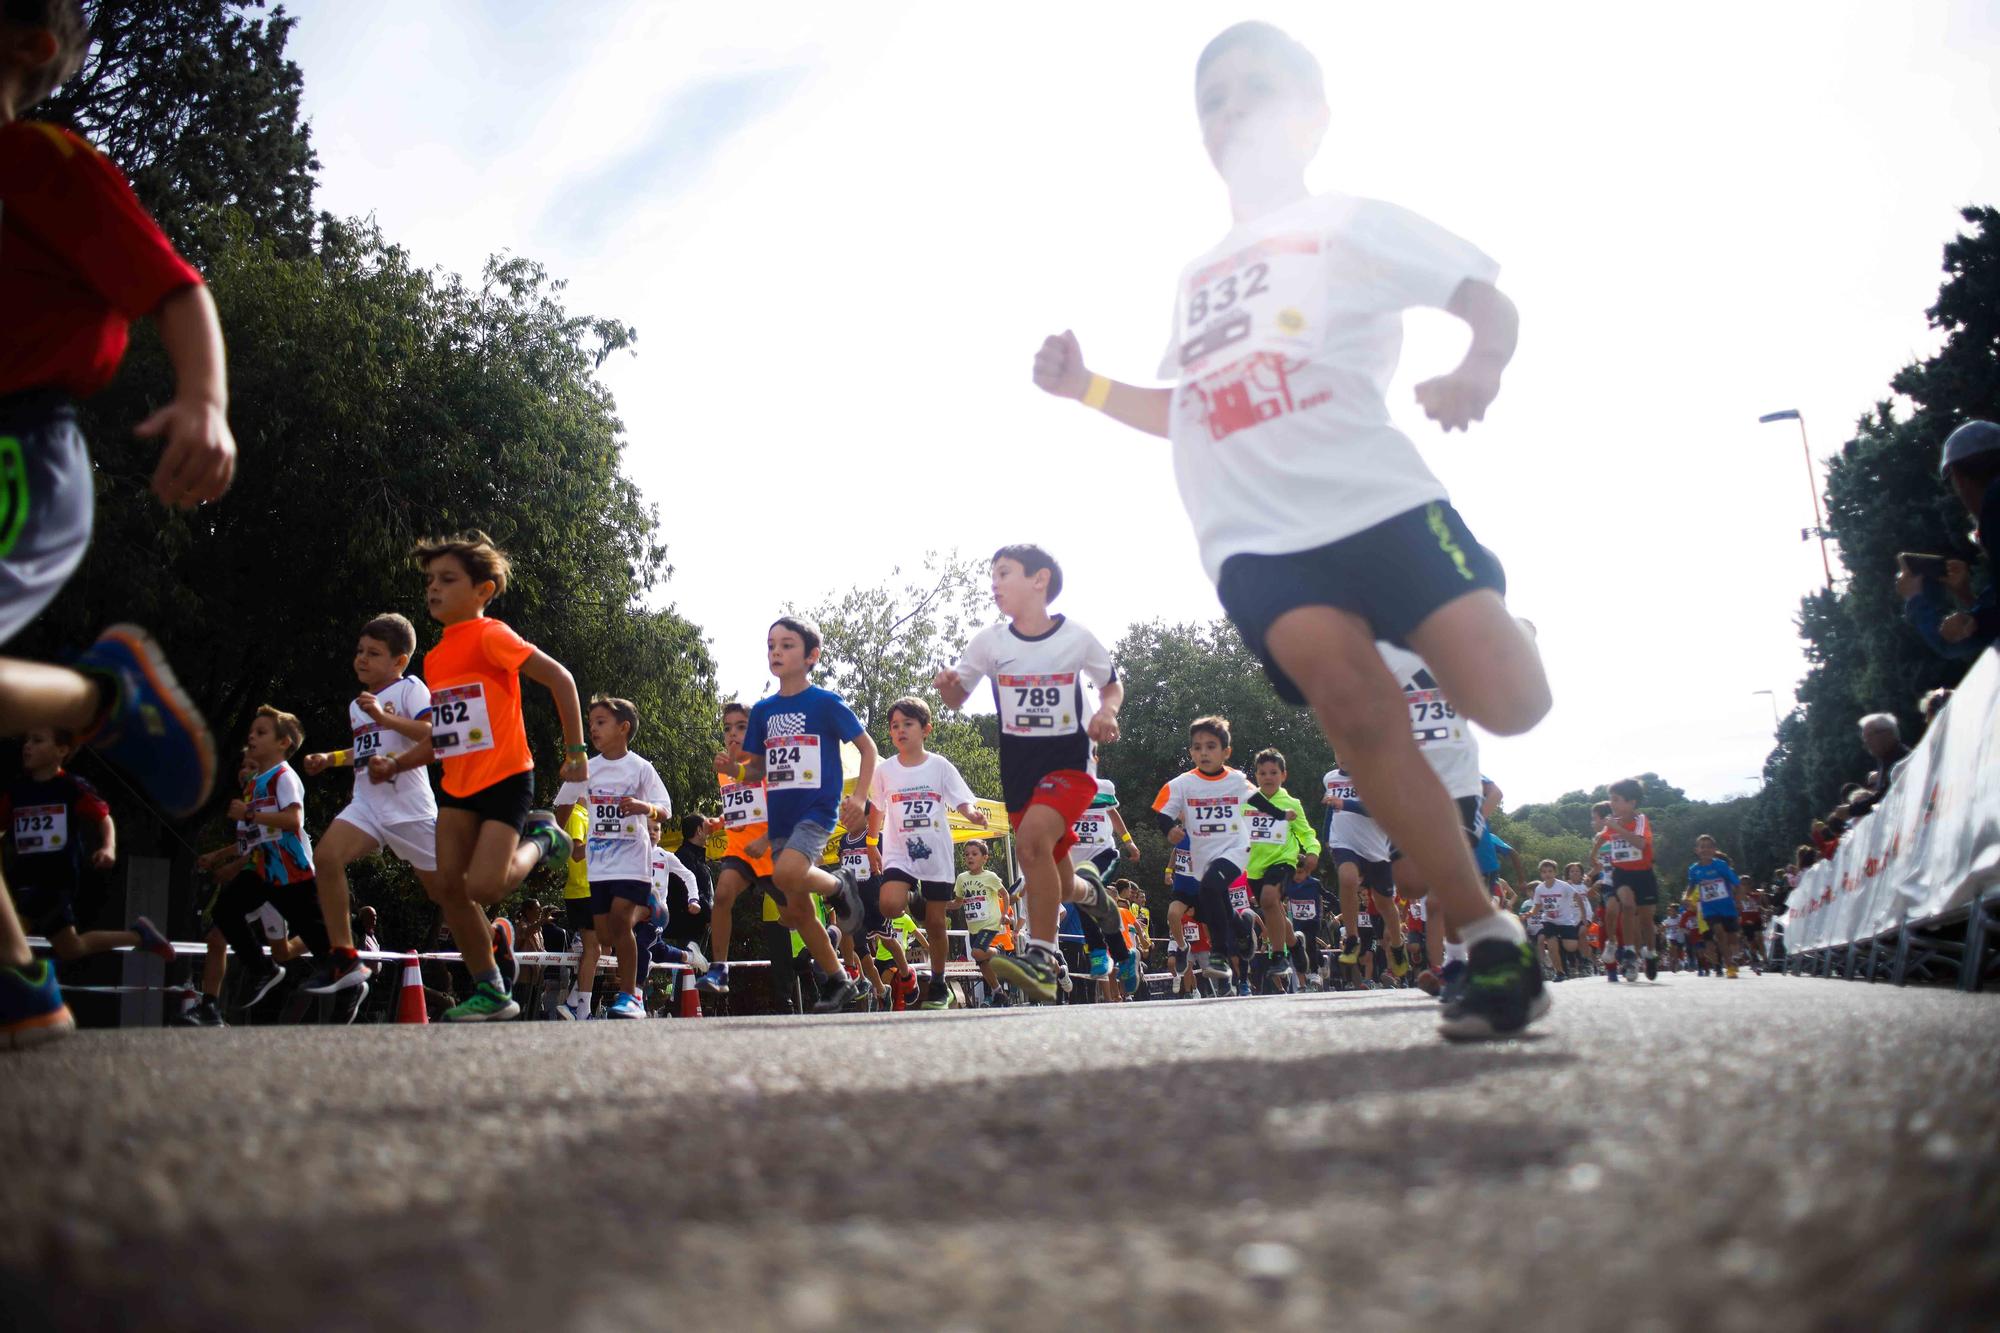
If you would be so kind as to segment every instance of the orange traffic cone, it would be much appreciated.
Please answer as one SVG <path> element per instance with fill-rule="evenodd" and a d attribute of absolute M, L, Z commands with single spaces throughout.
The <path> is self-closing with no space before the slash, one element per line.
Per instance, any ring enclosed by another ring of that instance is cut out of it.
<path fill-rule="evenodd" d="M 678 972 L 678 1016 L 682 1018 L 702 1018 L 703 1014 L 699 995 L 695 983 L 695 975 L 692 969 L 684 967 Z"/>
<path fill-rule="evenodd" d="M 891 1011 L 897 1013 L 906 1012 L 906 992 L 900 976 L 899 976 L 889 983 L 892 998 Z"/>
<path fill-rule="evenodd" d="M 419 957 L 414 951 L 407 955 L 403 965 L 403 972 L 395 1021 L 400 1024 L 428 1024 L 428 1018 Z"/>

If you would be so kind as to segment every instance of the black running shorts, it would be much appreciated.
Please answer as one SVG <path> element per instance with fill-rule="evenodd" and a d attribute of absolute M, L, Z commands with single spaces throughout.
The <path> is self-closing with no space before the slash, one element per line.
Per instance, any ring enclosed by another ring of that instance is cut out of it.
<path fill-rule="evenodd" d="M 1482 588 L 1505 594 L 1505 575 L 1498 559 L 1477 542 L 1449 502 L 1435 501 L 1323 546 L 1279 555 L 1237 554 L 1224 561 L 1218 580 L 1218 596 L 1248 646 L 1257 654 L 1279 695 L 1295 705 L 1307 702 L 1297 685 L 1278 667 L 1265 646 L 1269 627 L 1287 612 L 1307 606 L 1329 606 L 1365 619 L 1377 638 L 1407 648 L 1407 636 L 1443 605 Z"/>
<path fill-rule="evenodd" d="M 1653 869 L 1629 870 L 1613 867 L 1613 886 L 1618 889 L 1632 889 L 1635 905 L 1639 907 L 1656 907 L 1660 899 L 1659 885 Z"/>
<path fill-rule="evenodd" d="M 534 774 L 531 769 L 499 780 L 464 797 L 452 795 L 440 788 L 437 794 L 437 805 L 440 810 L 457 809 L 473 812 L 481 821 L 506 824 L 519 834 L 525 826 L 534 799 Z"/>

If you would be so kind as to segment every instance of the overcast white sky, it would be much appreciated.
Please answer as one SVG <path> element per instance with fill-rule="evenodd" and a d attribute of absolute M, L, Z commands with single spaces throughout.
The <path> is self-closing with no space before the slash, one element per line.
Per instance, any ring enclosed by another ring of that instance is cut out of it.
<path fill-rule="evenodd" d="M 1785 707 L 1803 667 L 1792 615 L 1820 575 L 1797 427 L 1755 422 L 1767 410 L 1802 409 L 1817 457 L 1834 453 L 1898 367 L 1936 346 L 1924 322 L 1959 205 L 2000 201 L 2000 12 L 1984 0 L 1695 0 L 1669 9 L 1582 3 L 1238 4 L 673 4 L 642 0 L 297 0 L 294 43 L 323 172 L 320 207 L 373 215 L 423 262 L 474 274 L 493 251 L 530 254 L 568 282 L 571 307 L 635 324 L 639 353 L 606 368 L 630 441 L 625 467 L 660 505 L 677 571 L 667 595 L 711 637 L 725 688 L 754 699 L 767 687 L 761 644 L 770 615 L 954 546 L 980 556 L 1008 540 L 1043 540 L 1063 561 L 1069 586 L 1059 606 L 1113 642 L 1133 620 L 1219 616 L 1176 495 L 1165 445 L 1033 390 L 1028 365 L 1044 333 L 1074 327 L 1093 369 L 1146 383 L 1163 344 L 1177 269 L 1227 229 L 1225 195 L 1201 153 L 1192 107 L 1192 61 L 1206 38 L 1240 17 L 1277 21 L 1314 49 L 1326 67 L 1334 122 L 1313 183 L 1406 204 L 1494 255 L 1523 319 L 1521 349 L 1486 425 L 1446 439 L 1412 407 L 1409 386 L 1454 364 L 1464 336 L 1449 316 L 1414 314 L 1392 405 L 1478 534 L 1507 564 L 1511 606 L 1539 624 L 1557 708 L 1532 736 L 1488 743 L 1486 766 L 1518 804 L 1650 768 L 1706 798 L 1750 791 L 1771 739 L 1770 689 Z M 787 538 L 753 517 L 772 484 L 822 496 L 839 517 Z M 757 535 L 768 578 L 746 596 L 720 563 L 745 530 Z M 1611 589 L 1645 598 L 1645 615 L 1606 607 Z"/>

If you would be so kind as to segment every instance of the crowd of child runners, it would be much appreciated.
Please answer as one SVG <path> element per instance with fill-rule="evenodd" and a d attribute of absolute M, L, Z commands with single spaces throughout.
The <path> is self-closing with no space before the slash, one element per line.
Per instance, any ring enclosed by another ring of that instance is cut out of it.
<path fill-rule="evenodd" d="M 723 847 L 710 900 L 687 861 L 663 847 L 668 827 L 706 841 L 706 816 L 678 826 L 659 771 L 635 749 L 642 721 L 631 701 L 601 695 L 582 708 L 567 671 L 484 611 L 512 576 L 508 557 L 480 534 L 423 542 L 414 553 L 441 636 L 410 676 L 417 634 L 408 618 L 387 612 L 360 626 L 352 660 L 358 686 L 341 748 L 305 753 L 299 718 L 269 704 L 256 710 L 242 749 L 232 840 L 199 858 L 213 891 L 204 913 L 208 947 L 188 1025 L 218 1026 L 229 958 L 247 970 L 237 992 L 247 1009 L 270 995 L 300 952 L 317 964 L 300 989 L 326 996 L 364 987 L 374 970 L 352 941 L 346 866 L 381 849 L 408 864 L 461 949 L 471 993 L 443 1013 L 447 1022 L 507 1020 L 520 1013 L 512 922 L 486 916 L 546 860 L 563 868 L 579 981 L 553 1013 L 562 1018 L 644 1019 L 644 983 L 657 963 L 692 969 L 703 992 L 727 993 L 733 903 L 745 892 L 761 893 L 818 981 L 811 1008 L 833 1013 L 927 973 L 920 1008 L 951 1007 L 949 930 L 962 928 L 982 1003 L 1049 1002 L 1073 986 L 1054 920 L 1068 907 L 1102 999 L 1139 995 L 1151 944 L 1143 893 L 1114 873 L 1140 863 L 1113 784 L 1096 775 L 1096 744 L 1115 742 L 1122 690 L 1108 652 L 1086 628 L 1048 609 L 1063 574 L 1050 553 L 1032 544 L 1001 548 L 990 565 L 1001 622 L 978 635 L 932 684 L 955 707 L 985 678 L 999 717 L 1002 792 L 1022 872 L 1009 886 L 989 866 L 988 817 L 951 761 L 926 749 L 932 711 L 916 697 L 890 706 L 886 758 L 839 695 L 811 683 L 822 640 L 811 621 L 785 615 L 771 625 L 765 646 L 777 689 L 753 706 L 724 704 L 716 763 Z M 1188 726 L 1189 767 L 1161 785 L 1150 811 L 1173 848 L 1165 942 L 1175 995 L 1416 984 L 1458 1006 L 1470 951 L 1448 928 L 1430 932 L 1427 894 L 1344 768 L 1323 775 L 1323 827 L 1287 789 L 1287 757 L 1268 747 L 1237 769 L 1229 721 L 1205 715 Z M 144 917 L 128 931 L 77 931 L 73 899 L 86 861 L 108 866 L 116 844 L 107 806 L 65 767 L 75 735 L 37 726 L 23 738 L 23 774 L 0 798 L 12 832 L 8 870 L 20 915 L 61 960 L 126 946 L 173 952 Z M 1602 930 L 1608 977 L 1657 970 L 1659 889 L 1637 783 L 1621 780 L 1598 811 L 1590 865 L 1547 862 L 1521 909 L 1546 979 L 1562 980 L 1582 966 L 1585 928 Z M 1417 657 L 1384 644 L 1420 754 L 1458 804 L 1466 844 L 1497 915 L 1514 908 L 1488 818 L 1501 793 L 1479 774 L 1476 742 Z M 1735 976 L 1740 920 L 1762 909 L 1705 837 L 1689 870 L 1690 919 L 1665 925 L 1677 955 L 1714 936 L 1715 964 Z M 535 767 L 521 717 L 523 678 L 550 689 L 566 738 L 553 808 L 535 808 Z M 314 839 L 304 824 L 305 781 L 350 769 L 352 799 Z M 593 1004 L 601 957 L 612 982 L 601 1010 Z M 1038 877 L 1049 909 L 1036 923 Z"/>
<path fill-rule="evenodd" d="M 1324 798 L 1333 815 L 1324 843 L 1283 787 L 1284 756 L 1260 750 L 1241 772 L 1222 718 L 1190 725 L 1191 769 L 1165 782 L 1152 811 L 1186 861 L 1173 886 L 1169 937 L 1194 927 L 1211 975 L 1243 957 L 1284 981 L 1316 939 L 1298 875 L 1332 856 L 1343 968 L 1376 930 L 1391 978 L 1413 967 L 1398 898 L 1411 904 L 1442 985 L 1442 1032 L 1452 1038 L 1506 1037 L 1541 1017 L 1550 1000 L 1520 917 L 1496 904 L 1479 863 L 1481 785 L 1469 723 L 1516 735 L 1544 717 L 1551 697 L 1532 630 L 1507 612 L 1500 561 L 1476 540 L 1385 404 L 1408 307 L 1441 308 L 1471 331 L 1461 364 L 1415 388 L 1420 409 L 1449 433 L 1483 419 L 1515 350 L 1518 319 L 1485 253 L 1405 208 L 1305 186 L 1330 117 L 1318 61 L 1280 29 L 1249 21 L 1224 30 L 1198 56 L 1193 87 L 1199 131 L 1232 205 L 1230 230 L 1181 272 L 1158 388 L 1119 382 L 1089 369 L 1072 332 L 1049 336 L 1033 359 L 1037 387 L 1167 442 L 1206 573 L 1283 699 L 1311 709 L 1344 764 Z M 442 629 L 412 679 L 415 627 L 389 614 L 360 627 L 349 742 L 308 756 L 294 715 L 261 709 L 244 744 L 234 843 L 204 859 L 217 882 L 206 996 L 231 950 L 265 982 L 279 969 L 256 932 L 315 955 L 311 989 L 338 991 L 366 978 L 348 926 L 345 864 L 380 847 L 407 861 L 442 912 L 473 983 L 451 1021 L 510 1017 L 511 928 L 485 916 L 541 861 L 582 858 L 592 946 L 616 963 L 612 1018 L 632 1014 L 642 941 L 686 889 L 655 879 L 654 830 L 672 814 L 656 770 L 631 750 L 641 719 L 616 697 L 582 704 L 569 671 L 485 611 L 509 583 L 508 559 L 478 533 L 418 545 L 428 614 Z M 857 989 L 840 960 L 920 901 L 935 1003 L 952 908 L 966 920 L 984 976 L 1042 1002 L 1064 985 L 1057 921 L 1071 903 L 1129 985 L 1131 949 L 1097 838 L 1116 829 L 1091 749 L 1118 741 L 1122 687 L 1100 639 L 1055 612 L 1063 571 L 1038 546 L 996 552 L 992 588 L 1000 615 L 933 684 L 954 709 L 985 681 L 998 717 L 1001 782 L 1021 884 L 1010 892 L 983 869 L 955 874 L 948 813 L 978 817 L 959 775 L 922 747 L 927 711 L 901 703 L 889 723 L 897 754 L 884 760 L 846 703 L 809 680 L 819 637 L 803 620 L 778 618 L 766 643 L 778 690 L 732 717 L 717 766 L 732 849 L 717 879 L 713 920 L 757 886 L 827 979 L 817 1007 L 842 1007 Z M 69 131 L 19 117 L 80 66 L 88 35 L 77 0 L 10 0 L 0 21 L 0 428 L 7 490 L 0 525 L 0 644 L 46 608 L 85 555 L 96 487 L 75 406 L 116 374 L 131 320 L 152 317 L 175 373 L 175 395 L 136 430 L 164 444 L 152 487 L 163 503 L 186 508 L 223 499 L 236 467 L 221 324 L 207 290 L 102 155 Z M 144 921 L 125 936 L 67 929 L 65 898 L 83 854 L 112 855 L 102 805 L 62 764 L 87 745 L 177 820 L 205 809 L 220 767 L 206 725 L 148 634 L 116 625 L 68 666 L 0 659 L 0 733 L 24 737 L 29 776 L 14 802 L 9 872 L 30 922 L 63 951 L 164 943 Z M 1615 795 L 1599 845 L 1615 890 L 1604 926 L 1652 965 L 1658 899 L 1648 827 L 1633 794 Z M 58 1035 L 72 1025 L 51 965 L 33 958 L 9 894 L 0 905 L 0 1032 L 9 1046 Z M 524 681 L 551 693 L 562 726 L 555 808 L 535 807 L 535 765 L 520 714 Z M 303 824 L 303 779 L 352 768 L 354 800 L 313 845 Z M 1701 890 L 1713 913 L 1732 877 L 1706 856 Z M 1564 945 L 1568 908 L 1553 900 L 1548 921 Z M 697 967 L 709 962 L 688 939 L 668 947 Z M 855 843 L 824 864 L 836 828 Z M 860 756 L 849 788 L 842 745 Z"/>

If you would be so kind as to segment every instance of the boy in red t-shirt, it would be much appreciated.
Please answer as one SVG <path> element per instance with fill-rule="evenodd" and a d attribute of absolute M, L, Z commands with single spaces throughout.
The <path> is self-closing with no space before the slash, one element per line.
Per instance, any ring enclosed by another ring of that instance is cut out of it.
<path fill-rule="evenodd" d="M 8 0 L 0 18 L 0 578 L 0 644 L 12 638 L 47 606 L 79 564 L 89 542 L 95 487 L 75 404 L 108 384 L 122 359 L 132 319 L 153 317 L 177 378 L 175 398 L 135 427 L 140 437 L 165 441 L 152 489 L 163 502 L 184 509 L 221 497 L 233 477 L 236 449 L 226 421 L 227 389 L 221 326 L 201 277 L 181 259 L 116 170 L 85 141 L 56 126 L 17 119 L 80 67 L 88 33 L 78 0 Z M 145 630 L 121 624 L 108 629 L 71 668 L 0 658 L 0 733 L 17 736 L 30 727 L 61 728 L 129 771 L 169 817 L 186 817 L 202 806 L 213 784 L 216 763 L 208 729 Z M 0 894 L 0 1049 L 57 1037 L 74 1026 L 46 963 L 35 965 L 5 894 Z"/>

